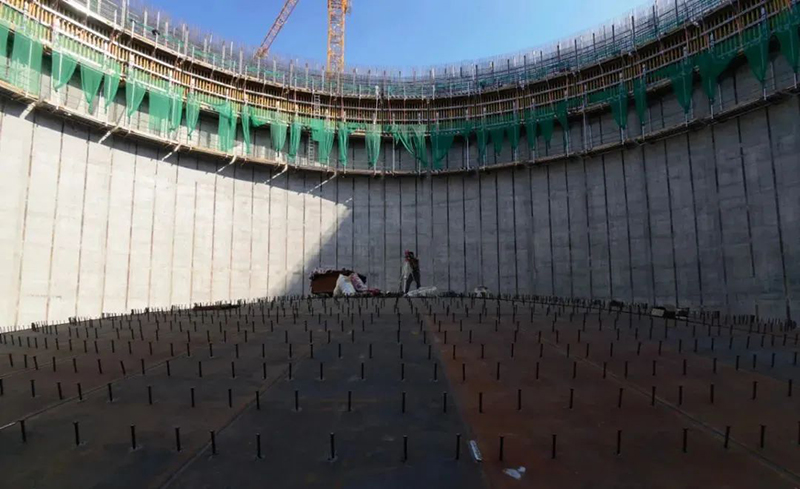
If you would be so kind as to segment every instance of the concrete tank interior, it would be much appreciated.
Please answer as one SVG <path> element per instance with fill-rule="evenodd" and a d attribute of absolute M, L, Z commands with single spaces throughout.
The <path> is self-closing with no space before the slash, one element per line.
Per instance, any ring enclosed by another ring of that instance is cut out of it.
<path fill-rule="evenodd" d="M 645 303 L 784 319 L 795 317 L 800 303 L 800 116 L 796 76 L 773 44 L 764 86 L 753 76 L 746 60 L 736 59 L 719 79 L 719 98 L 710 105 L 695 79 L 692 116 L 686 117 L 670 87 L 656 87 L 650 95 L 645 122 L 629 107 L 631 125 L 622 136 L 608 108 L 571 113 L 569 134 L 556 127 L 552 145 L 532 151 L 524 141 L 515 152 L 508 147 L 480 162 L 474 140 L 455 139 L 439 171 L 419 170 L 402 147 L 384 136 L 378 168 L 368 167 L 365 139 L 354 138 L 350 145 L 351 167 L 341 169 L 226 156 L 199 149 L 213 146 L 217 120 L 205 112 L 191 138 L 184 131 L 172 141 L 135 130 L 147 125 L 145 109 L 125 122 L 125 95 L 120 93 L 105 107 L 88 107 L 77 76 L 56 93 L 46 61 L 37 98 L 4 81 L 0 101 L 0 152 L 4 174 L 0 182 L 0 214 L 5 230 L 0 240 L 0 323 L 9 326 L 195 303 L 309 294 L 308 275 L 316 267 L 347 267 L 367 274 L 369 285 L 388 291 L 399 291 L 402 251 L 414 249 L 420 258 L 423 284 L 464 294 L 483 284 L 494 294 L 555 296 Z M 268 130 L 253 130 L 253 154 L 270 159 Z M 302 135 L 300 159 L 313 147 Z M 174 140 L 196 142 L 196 146 L 176 145 Z"/>

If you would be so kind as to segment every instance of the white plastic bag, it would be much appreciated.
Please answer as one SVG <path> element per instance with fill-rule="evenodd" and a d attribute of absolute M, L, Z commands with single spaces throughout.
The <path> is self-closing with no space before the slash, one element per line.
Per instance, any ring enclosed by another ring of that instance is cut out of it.
<path fill-rule="evenodd" d="M 408 297 L 435 297 L 439 295 L 438 289 L 434 285 L 429 287 L 422 287 L 413 291 L 409 291 L 406 295 Z"/>
<path fill-rule="evenodd" d="M 355 295 L 356 291 L 352 283 L 348 277 L 340 274 L 337 279 L 336 286 L 333 293 L 334 296 L 348 296 Z"/>

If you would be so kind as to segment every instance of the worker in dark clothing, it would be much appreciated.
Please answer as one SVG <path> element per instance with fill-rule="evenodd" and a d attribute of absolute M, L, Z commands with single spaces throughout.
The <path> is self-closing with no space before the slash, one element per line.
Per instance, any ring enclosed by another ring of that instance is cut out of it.
<path fill-rule="evenodd" d="M 402 275 L 401 282 L 403 293 L 405 294 L 409 292 L 412 282 L 416 282 L 416 287 L 418 290 L 421 286 L 420 279 L 419 260 L 415 257 L 413 252 L 406 250 L 402 270 Z"/>

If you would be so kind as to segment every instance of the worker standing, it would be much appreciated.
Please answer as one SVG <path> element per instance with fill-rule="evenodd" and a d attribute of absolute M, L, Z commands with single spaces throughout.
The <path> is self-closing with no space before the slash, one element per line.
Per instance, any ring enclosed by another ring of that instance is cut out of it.
<path fill-rule="evenodd" d="M 402 275 L 401 282 L 403 293 L 406 294 L 409 292 L 412 282 L 416 283 L 417 290 L 421 287 L 420 282 L 419 260 L 415 257 L 413 252 L 406 250 L 402 270 Z"/>

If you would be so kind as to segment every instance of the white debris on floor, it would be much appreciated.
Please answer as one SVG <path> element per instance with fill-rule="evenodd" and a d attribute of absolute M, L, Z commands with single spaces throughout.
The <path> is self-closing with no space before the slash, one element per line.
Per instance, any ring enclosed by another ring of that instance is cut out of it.
<path fill-rule="evenodd" d="M 507 468 L 503 470 L 503 474 L 504 473 L 517 480 L 520 480 L 524 474 L 526 470 L 525 467 L 519 467 L 515 469 L 511 468 Z"/>

